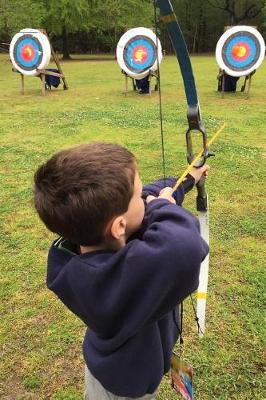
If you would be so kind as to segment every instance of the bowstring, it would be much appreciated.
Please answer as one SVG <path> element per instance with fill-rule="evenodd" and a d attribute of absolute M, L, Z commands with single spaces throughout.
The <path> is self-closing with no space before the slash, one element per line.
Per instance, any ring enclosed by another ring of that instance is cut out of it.
<path fill-rule="evenodd" d="M 164 181 L 166 180 L 166 172 L 165 151 L 165 143 L 164 138 L 163 119 L 162 103 L 161 86 L 161 77 L 160 72 L 159 57 L 158 52 L 159 46 L 158 37 L 157 8 L 154 0 L 153 2 L 154 8 L 154 27 L 156 38 L 156 49 L 157 65 L 157 69 L 158 81 L 157 79 L 158 86 L 159 108 L 160 125 L 161 147 L 162 164 Z"/>

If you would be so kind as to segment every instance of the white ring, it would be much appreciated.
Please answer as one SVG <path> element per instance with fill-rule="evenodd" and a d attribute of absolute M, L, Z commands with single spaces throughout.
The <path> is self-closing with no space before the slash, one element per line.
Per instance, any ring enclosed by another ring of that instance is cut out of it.
<path fill-rule="evenodd" d="M 150 70 L 155 72 L 158 68 L 158 62 L 161 63 L 162 57 L 162 50 L 160 40 L 156 36 L 153 31 L 147 28 L 141 27 L 137 27 L 139 28 L 134 28 L 129 30 L 124 34 L 122 36 L 119 41 L 117 45 L 116 51 L 117 61 L 120 67 L 125 73 L 133 78 L 138 79 L 143 78 L 148 75 Z M 124 61 L 124 49 L 129 40 L 130 40 L 136 36 L 146 36 L 155 44 L 155 49 L 158 44 L 158 61 L 157 58 L 157 54 L 155 60 L 152 66 L 148 66 L 150 67 L 140 73 L 134 72 L 127 67 Z"/>
<path fill-rule="evenodd" d="M 15 69 L 24 75 L 31 76 L 35 76 L 39 74 L 36 68 L 31 70 L 26 70 L 19 66 L 16 61 L 13 54 L 15 45 L 19 38 L 26 34 L 29 34 L 40 42 L 42 49 L 43 53 L 43 57 L 41 62 L 38 67 L 38 69 L 45 69 L 48 65 L 50 61 L 51 55 L 51 47 L 48 39 L 46 35 L 38 30 L 30 28 L 25 28 L 27 29 L 22 29 L 19 33 L 15 34 L 11 41 L 10 46 L 9 53 L 11 61 Z"/>
<path fill-rule="evenodd" d="M 264 59 L 265 55 L 265 44 L 264 40 L 262 36 L 258 31 L 258 30 L 252 27 L 248 26 L 234 26 L 226 31 L 220 38 L 217 43 L 216 48 L 216 59 L 218 64 L 221 69 L 225 71 L 228 75 L 237 77 L 249 75 L 250 73 L 258 68 Z M 224 44 L 229 37 L 235 33 L 240 33 L 248 32 L 254 35 L 257 39 L 260 45 L 260 50 L 261 52 L 258 59 L 254 65 L 248 69 L 244 71 L 237 71 L 233 70 L 226 65 L 223 60 L 222 55 L 223 48 Z"/>

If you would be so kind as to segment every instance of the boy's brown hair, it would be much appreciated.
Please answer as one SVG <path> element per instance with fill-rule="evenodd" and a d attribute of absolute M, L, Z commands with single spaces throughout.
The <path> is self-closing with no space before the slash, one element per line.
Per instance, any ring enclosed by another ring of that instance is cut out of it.
<path fill-rule="evenodd" d="M 62 151 L 56 154 L 44 164 L 39 167 L 34 176 L 34 203 L 38 214 L 49 230 L 56 233 L 75 244 L 87 246 L 101 244 L 104 240 L 105 228 L 112 218 L 126 212 L 133 193 L 136 168 L 135 156 L 120 145 L 108 143 L 95 143 L 82 145 Z"/>

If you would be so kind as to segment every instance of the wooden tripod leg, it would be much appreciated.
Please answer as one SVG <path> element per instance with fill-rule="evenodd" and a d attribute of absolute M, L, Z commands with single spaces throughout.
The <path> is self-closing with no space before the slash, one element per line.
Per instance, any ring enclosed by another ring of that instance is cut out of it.
<path fill-rule="evenodd" d="M 64 75 L 58 58 L 51 45 L 51 51 L 55 62 L 58 70 L 59 72 L 62 76 L 63 86 L 64 90 L 67 90 L 68 89 L 68 85 L 66 79 Z"/>
<path fill-rule="evenodd" d="M 245 76 L 245 78 L 244 83 L 241 88 L 241 92 L 244 92 L 246 87 L 246 83 L 248 79 L 249 75 Z"/>
<path fill-rule="evenodd" d="M 250 90 L 251 84 L 252 74 L 250 74 L 249 79 L 248 86 L 247 95 L 247 99 L 249 99 Z"/>
<path fill-rule="evenodd" d="M 24 75 L 23 74 L 19 74 L 21 75 L 21 93 L 23 96 L 25 92 L 24 89 Z"/>
<path fill-rule="evenodd" d="M 136 84 L 136 80 L 134 78 L 130 78 L 132 79 L 133 91 L 136 92 L 137 90 Z"/>
<path fill-rule="evenodd" d="M 46 92 L 45 85 L 45 75 L 43 74 L 41 74 L 42 88 L 42 95 L 45 95 L 45 90 Z"/>
<path fill-rule="evenodd" d="M 159 87 L 159 78 L 156 74 L 156 78 L 155 76 L 156 80 L 156 82 L 154 90 L 157 91 L 158 91 Z"/>
<path fill-rule="evenodd" d="M 63 82 L 63 86 L 64 90 L 66 90 L 68 89 L 68 85 L 66 79 L 64 75 L 58 58 L 53 48 L 52 44 L 51 44 L 47 33 L 46 30 L 42 29 L 39 30 L 44 33 L 47 37 L 50 44 L 51 49 L 51 53 L 53 57 L 54 61 L 61 76 Z"/>
<path fill-rule="evenodd" d="M 128 89 L 128 78 L 126 74 L 125 76 L 125 97 L 127 95 Z"/>
<path fill-rule="evenodd" d="M 224 98 L 224 94 L 225 90 L 224 91 L 225 87 L 225 77 L 224 70 L 221 79 L 222 77 L 222 98 Z"/>

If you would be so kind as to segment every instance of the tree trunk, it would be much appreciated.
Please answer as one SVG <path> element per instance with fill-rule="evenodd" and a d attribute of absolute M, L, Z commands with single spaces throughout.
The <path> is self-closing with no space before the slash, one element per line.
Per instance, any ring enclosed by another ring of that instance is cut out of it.
<path fill-rule="evenodd" d="M 62 31 L 62 46 L 63 60 L 67 60 L 71 59 L 69 52 L 68 45 L 68 33 L 66 27 L 64 27 Z"/>
<path fill-rule="evenodd" d="M 195 28 L 193 39 L 193 42 L 192 53 L 196 53 L 196 46 L 198 31 L 198 23 L 197 25 L 196 23 Z"/>
<path fill-rule="evenodd" d="M 236 7 L 235 1 L 233 1 L 232 4 L 231 19 L 231 24 L 232 26 L 237 25 Z"/>

